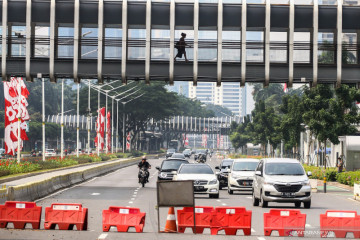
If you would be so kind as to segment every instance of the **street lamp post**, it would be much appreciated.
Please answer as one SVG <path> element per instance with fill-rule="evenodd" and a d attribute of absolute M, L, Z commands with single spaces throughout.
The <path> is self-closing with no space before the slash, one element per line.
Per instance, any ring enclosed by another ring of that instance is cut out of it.
<path fill-rule="evenodd" d="M 80 83 L 78 83 L 77 86 L 77 142 L 76 146 L 77 146 L 76 152 L 76 156 L 79 157 L 79 121 L 80 117 L 79 112 L 79 99 L 80 87 Z"/>
<path fill-rule="evenodd" d="M 64 155 L 64 79 L 62 79 L 62 83 L 61 98 L 61 148 L 61 159 L 63 159 Z"/>
<path fill-rule="evenodd" d="M 89 85 L 88 92 L 88 114 L 87 119 L 88 125 L 87 123 L 88 133 L 88 154 L 90 154 L 90 135 L 91 123 L 90 119 L 91 115 L 90 98 L 91 88 L 90 84 L 90 80 L 88 80 Z"/>
<path fill-rule="evenodd" d="M 99 123 L 100 119 L 100 90 L 98 93 L 98 118 L 97 122 L 98 120 L 97 133 L 97 154 L 99 157 L 100 151 L 100 121 Z"/>
<path fill-rule="evenodd" d="M 38 78 L 40 78 L 42 82 L 42 160 L 45 161 L 45 85 L 44 80 L 41 75 L 41 74 L 42 73 L 38 74 Z"/>

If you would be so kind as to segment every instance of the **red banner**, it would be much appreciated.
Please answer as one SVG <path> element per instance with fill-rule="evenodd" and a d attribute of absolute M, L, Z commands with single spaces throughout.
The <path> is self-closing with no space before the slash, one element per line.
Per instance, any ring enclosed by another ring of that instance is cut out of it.
<path fill-rule="evenodd" d="M 98 110 L 98 117 L 96 123 L 97 136 L 95 138 L 95 145 L 97 148 L 99 143 L 99 149 L 102 150 L 103 150 L 104 146 L 104 139 L 105 121 L 105 109 L 104 107 Z"/>
<path fill-rule="evenodd" d="M 131 138 L 131 133 L 129 132 L 126 139 L 126 150 L 130 150 Z"/>
<path fill-rule="evenodd" d="M 5 111 L 5 128 L 4 132 L 5 148 L 5 154 L 11 155 L 15 155 L 17 151 L 18 144 L 18 140 L 20 137 L 20 144 L 21 150 L 23 145 L 23 141 L 28 139 L 26 132 L 27 125 L 25 121 L 29 121 L 29 115 L 27 109 L 28 104 L 27 100 L 29 93 L 24 83 L 22 78 L 11 77 L 10 82 L 4 82 Z M 20 136 L 18 136 L 18 121 L 20 121 Z"/>
<path fill-rule="evenodd" d="M 108 111 L 107 116 L 107 128 L 106 126 L 107 134 L 107 146 L 109 152 L 111 149 L 111 126 L 110 111 Z"/>

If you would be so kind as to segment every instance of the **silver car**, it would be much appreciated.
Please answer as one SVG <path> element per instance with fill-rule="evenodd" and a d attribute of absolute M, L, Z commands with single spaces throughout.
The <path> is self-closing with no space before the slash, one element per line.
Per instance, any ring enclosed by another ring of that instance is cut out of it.
<path fill-rule="evenodd" d="M 259 206 L 259 204 L 263 207 L 267 207 L 269 202 L 275 202 L 294 203 L 296 207 L 300 207 L 303 201 L 305 208 L 311 208 L 311 188 L 308 176 L 312 172 L 305 173 L 304 169 L 297 159 L 276 158 L 269 158 L 267 159 L 262 159 L 256 168 L 253 185 L 253 195 L 252 197 L 254 206 Z"/>

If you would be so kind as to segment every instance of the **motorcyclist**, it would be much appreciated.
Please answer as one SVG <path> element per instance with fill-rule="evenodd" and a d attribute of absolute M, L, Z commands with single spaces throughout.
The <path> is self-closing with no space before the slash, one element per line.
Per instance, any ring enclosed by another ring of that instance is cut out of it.
<path fill-rule="evenodd" d="M 147 162 L 147 160 L 146 156 L 143 156 L 141 160 L 141 162 L 139 162 L 138 167 L 139 169 L 144 168 L 144 171 L 145 169 L 147 175 L 146 176 L 146 182 L 150 182 L 148 180 L 149 176 L 149 172 L 148 169 L 151 169 L 151 165 Z M 139 180 L 139 184 L 140 182 L 140 176 L 138 176 Z"/>

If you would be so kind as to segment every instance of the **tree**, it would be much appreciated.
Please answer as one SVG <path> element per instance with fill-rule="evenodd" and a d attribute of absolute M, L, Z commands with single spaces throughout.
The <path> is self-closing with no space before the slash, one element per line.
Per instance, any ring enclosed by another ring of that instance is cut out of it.
<path fill-rule="evenodd" d="M 304 127 L 302 126 L 303 122 L 303 114 L 304 110 L 302 102 L 302 98 L 297 95 L 285 95 L 282 99 L 282 104 L 280 108 L 281 112 L 284 114 L 282 118 L 280 128 L 282 133 L 282 137 L 285 142 L 285 149 L 289 149 L 293 148 L 296 152 L 300 142 L 300 135 L 303 130 L 304 132 Z"/>
<path fill-rule="evenodd" d="M 248 128 L 249 124 L 251 124 L 250 116 L 246 116 L 243 123 L 238 124 L 238 126 L 234 121 L 231 125 L 231 128 L 230 139 L 235 149 L 239 149 L 239 148 L 243 149 L 246 145 L 247 143 L 251 141 L 251 138 L 250 133 Z"/>
<path fill-rule="evenodd" d="M 277 111 L 275 112 L 279 112 L 278 109 L 281 104 L 282 96 L 284 96 L 285 95 L 283 85 L 279 83 L 273 83 L 268 85 L 268 87 L 264 88 L 262 84 L 255 84 L 254 86 L 253 97 L 255 102 L 264 101 L 266 105 L 267 106 L 272 107 Z"/>

